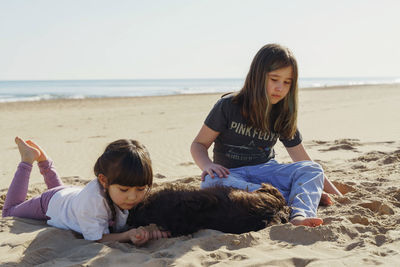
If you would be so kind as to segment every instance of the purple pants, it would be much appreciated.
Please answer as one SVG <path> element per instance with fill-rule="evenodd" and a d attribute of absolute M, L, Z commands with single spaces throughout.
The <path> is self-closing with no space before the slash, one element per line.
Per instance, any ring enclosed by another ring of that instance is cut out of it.
<path fill-rule="evenodd" d="M 8 191 L 2 213 L 3 217 L 11 216 L 25 218 L 44 220 L 50 219 L 46 215 L 50 198 L 57 192 L 65 187 L 59 178 L 53 164 L 52 160 L 49 159 L 38 163 L 38 164 L 41 173 L 47 186 L 48 190 L 39 196 L 26 200 L 29 182 L 29 179 L 32 168 L 31 164 L 24 162 L 19 163 L 18 167 Z"/>

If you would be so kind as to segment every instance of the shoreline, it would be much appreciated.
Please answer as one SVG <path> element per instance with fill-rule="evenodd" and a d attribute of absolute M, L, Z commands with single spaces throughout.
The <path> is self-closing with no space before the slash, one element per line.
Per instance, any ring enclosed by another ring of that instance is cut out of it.
<path fill-rule="evenodd" d="M 327 86 L 311 87 L 307 87 L 299 88 L 299 91 L 302 91 L 307 90 L 305 91 L 312 90 L 333 90 L 348 89 L 352 89 L 366 87 L 370 88 L 371 87 L 399 87 L 400 89 L 400 82 L 395 82 L 397 83 L 387 83 L 367 84 L 363 84 L 343 85 L 337 85 Z"/>
<path fill-rule="evenodd" d="M 117 100 L 121 99 L 142 98 L 163 97 L 186 96 L 211 95 L 222 95 L 233 91 L 228 91 L 224 92 L 219 92 L 195 93 L 187 93 L 159 95 L 139 96 L 109 96 L 95 97 L 73 98 L 62 98 L 64 97 L 47 99 L 31 100 L 24 100 L 8 101 L 0 102 L 0 106 L 3 105 L 13 103 L 19 103 L 23 104 L 32 103 L 42 102 L 63 101 L 78 101 L 91 100 L 106 99 Z M 400 87 L 400 83 L 381 83 L 379 84 L 365 84 L 343 85 L 322 86 L 314 87 L 305 87 L 299 88 L 299 92 L 305 91 L 334 90 L 353 89 L 357 89 L 375 87 Z"/>

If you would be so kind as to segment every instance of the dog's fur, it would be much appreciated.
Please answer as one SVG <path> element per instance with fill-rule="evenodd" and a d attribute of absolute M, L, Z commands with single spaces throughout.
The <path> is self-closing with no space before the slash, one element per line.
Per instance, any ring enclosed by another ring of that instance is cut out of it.
<path fill-rule="evenodd" d="M 181 185 L 168 185 L 160 189 L 155 190 L 141 203 L 136 207 L 130 211 L 127 224 L 133 227 L 145 226 L 151 224 L 155 224 L 163 230 L 170 231 L 172 236 L 185 235 L 193 233 L 201 229 L 213 229 L 228 233 L 241 233 L 260 230 L 272 224 L 288 222 L 290 209 L 286 204 L 285 200 L 278 190 L 269 184 L 263 184 L 259 190 L 252 192 L 226 187 L 219 186 L 201 189 L 180 184 Z"/>

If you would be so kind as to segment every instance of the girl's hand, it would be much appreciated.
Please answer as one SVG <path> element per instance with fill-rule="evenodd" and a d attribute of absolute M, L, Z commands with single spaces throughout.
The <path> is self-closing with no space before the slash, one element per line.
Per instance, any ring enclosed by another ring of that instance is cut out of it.
<path fill-rule="evenodd" d="M 158 226 L 154 224 L 150 224 L 150 225 L 144 227 L 149 233 L 150 234 L 149 239 L 156 239 L 167 238 L 171 236 L 170 232 L 166 231 L 161 231 L 158 227 Z"/>
<path fill-rule="evenodd" d="M 140 246 L 146 243 L 150 238 L 150 233 L 144 227 L 140 227 L 138 228 L 134 228 L 128 231 L 127 233 L 131 241 L 134 245 Z"/>
<path fill-rule="evenodd" d="M 215 177 L 214 173 L 218 175 L 220 179 L 221 178 L 227 178 L 230 173 L 228 169 L 221 165 L 213 163 L 211 163 L 205 167 L 203 171 L 201 176 L 201 180 L 204 181 L 206 175 L 210 175 L 211 179 Z"/>
<path fill-rule="evenodd" d="M 170 232 L 166 231 L 162 231 L 157 229 L 158 230 L 154 230 L 150 232 L 150 239 L 156 239 L 167 238 L 171 236 Z"/>

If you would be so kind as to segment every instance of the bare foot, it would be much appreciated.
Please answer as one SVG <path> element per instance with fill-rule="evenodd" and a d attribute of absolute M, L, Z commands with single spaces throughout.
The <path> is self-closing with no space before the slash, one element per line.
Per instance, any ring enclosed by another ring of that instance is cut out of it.
<path fill-rule="evenodd" d="M 18 137 L 15 138 L 15 143 L 17 144 L 21 157 L 21 161 L 24 162 L 31 164 L 36 160 L 38 159 L 40 155 L 40 151 L 37 149 L 33 147 L 28 144 L 22 139 Z"/>
<path fill-rule="evenodd" d="M 46 160 L 48 159 L 47 155 L 41 147 L 34 142 L 30 140 L 27 140 L 26 143 L 30 146 L 37 149 L 38 151 L 39 149 L 40 155 L 36 160 L 38 161 L 36 162 L 41 162 Z"/>
<path fill-rule="evenodd" d="M 321 197 L 319 205 L 324 206 L 328 206 L 333 205 L 333 203 L 331 199 L 331 198 L 328 193 L 323 192 L 321 196 Z"/>
<path fill-rule="evenodd" d="M 323 222 L 324 221 L 320 218 L 307 218 L 300 216 L 298 216 L 294 218 L 289 222 L 296 226 L 302 225 L 304 226 L 315 227 L 321 225 Z"/>

